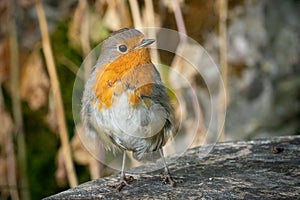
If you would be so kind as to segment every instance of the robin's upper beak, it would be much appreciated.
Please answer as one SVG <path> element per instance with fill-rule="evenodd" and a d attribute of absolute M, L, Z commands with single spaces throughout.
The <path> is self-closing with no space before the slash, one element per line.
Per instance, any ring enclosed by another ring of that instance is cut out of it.
<path fill-rule="evenodd" d="M 137 49 L 143 48 L 148 46 L 154 42 L 156 41 L 153 39 L 143 39 L 139 45 L 134 48 Z"/>

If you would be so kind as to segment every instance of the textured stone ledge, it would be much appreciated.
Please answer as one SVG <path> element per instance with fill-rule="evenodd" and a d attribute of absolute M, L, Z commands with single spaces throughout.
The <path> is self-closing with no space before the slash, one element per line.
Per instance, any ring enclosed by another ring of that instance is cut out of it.
<path fill-rule="evenodd" d="M 161 199 L 262 199 L 295 199 L 299 198 L 300 190 L 300 136 L 287 136 L 283 137 L 276 137 L 263 140 L 244 141 L 220 143 L 214 146 L 213 150 L 204 159 L 199 159 L 199 153 L 210 147 L 209 145 L 192 149 L 189 150 L 174 163 L 170 165 L 170 169 L 175 179 L 180 180 L 176 187 L 161 184 L 160 171 L 143 174 L 133 174 L 135 180 L 128 187 L 124 187 L 120 193 L 116 191 L 110 186 L 118 181 L 118 175 L 113 176 L 85 183 L 79 186 L 46 198 L 47 200 L 54 199 Z"/>

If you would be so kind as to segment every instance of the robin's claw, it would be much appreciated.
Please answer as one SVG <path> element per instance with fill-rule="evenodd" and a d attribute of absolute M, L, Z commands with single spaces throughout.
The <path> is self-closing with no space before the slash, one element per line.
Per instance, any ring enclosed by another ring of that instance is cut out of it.
<path fill-rule="evenodd" d="M 162 180 L 163 178 L 162 183 L 166 185 L 167 184 L 169 184 L 173 187 L 175 187 L 177 182 L 175 181 L 169 173 L 168 173 L 162 176 Z"/>
<path fill-rule="evenodd" d="M 131 176 L 127 177 L 123 177 L 118 184 L 114 185 L 113 188 L 114 188 L 118 191 L 120 192 L 124 186 L 130 186 L 129 184 L 135 179 Z"/>

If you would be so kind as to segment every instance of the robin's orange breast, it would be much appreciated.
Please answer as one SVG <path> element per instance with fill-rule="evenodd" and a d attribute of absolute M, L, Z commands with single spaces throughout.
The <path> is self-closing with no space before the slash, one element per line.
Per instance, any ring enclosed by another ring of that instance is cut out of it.
<path fill-rule="evenodd" d="M 98 109 L 108 108 L 112 106 L 113 100 L 113 96 L 118 96 L 124 92 L 124 91 L 128 90 L 128 101 L 132 106 L 136 106 L 140 101 L 142 96 L 150 96 L 152 92 L 152 88 L 154 83 L 154 73 L 155 69 L 153 64 L 151 62 L 149 53 L 147 49 L 139 49 L 122 55 L 112 62 L 106 64 L 101 67 L 96 73 L 95 83 L 92 86 L 95 95 L 96 101 L 93 102 L 98 102 Z"/>

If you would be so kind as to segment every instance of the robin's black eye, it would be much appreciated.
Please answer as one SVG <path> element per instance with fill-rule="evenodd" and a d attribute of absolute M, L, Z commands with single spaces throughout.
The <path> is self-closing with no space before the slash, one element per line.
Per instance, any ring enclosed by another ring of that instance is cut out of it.
<path fill-rule="evenodd" d="M 121 45 L 118 47 L 119 51 L 123 53 L 127 51 L 127 46 L 125 45 Z"/>

